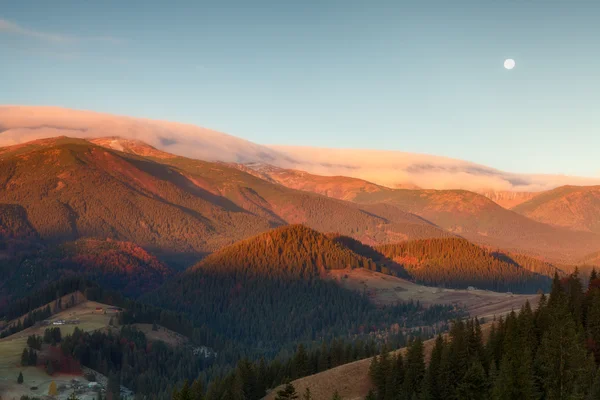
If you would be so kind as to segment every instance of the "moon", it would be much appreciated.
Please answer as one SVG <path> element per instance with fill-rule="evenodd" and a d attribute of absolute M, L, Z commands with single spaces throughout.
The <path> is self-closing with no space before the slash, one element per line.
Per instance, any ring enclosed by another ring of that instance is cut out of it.
<path fill-rule="evenodd" d="M 515 66 L 516 64 L 515 60 L 511 59 L 506 59 L 504 62 L 504 68 L 508 70 L 512 70 Z"/>

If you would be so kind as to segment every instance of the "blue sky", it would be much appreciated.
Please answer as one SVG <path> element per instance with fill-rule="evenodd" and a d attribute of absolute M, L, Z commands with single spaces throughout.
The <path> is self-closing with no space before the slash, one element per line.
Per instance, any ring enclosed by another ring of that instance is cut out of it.
<path fill-rule="evenodd" d="M 0 13 L 0 104 L 54 105 L 191 123 L 223 131 L 258 143 L 404 150 L 464 159 L 515 172 L 561 173 L 588 176 L 600 176 L 600 50 L 600 2 L 583 0 L 361 1 L 149 1 L 21 1 L 3 2 Z M 504 58 L 514 58 L 518 66 L 510 72 L 503 68 Z"/>

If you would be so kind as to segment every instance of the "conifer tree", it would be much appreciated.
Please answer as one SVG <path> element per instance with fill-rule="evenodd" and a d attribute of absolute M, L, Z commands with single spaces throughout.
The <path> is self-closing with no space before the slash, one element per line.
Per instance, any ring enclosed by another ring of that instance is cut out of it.
<path fill-rule="evenodd" d="M 438 335 L 430 358 L 429 367 L 427 371 L 424 386 L 425 384 L 428 399 L 433 400 L 442 400 L 440 389 L 440 380 L 442 357 L 445 345 L 446 345 L 442 336 Z"/>
<path fill-rule="evenodd" d="M 403 386 L 402 386 L 404 395 L 412 397 L 414 394 L 418 395 L 420 394 L 425 373 L 424 351 L 422 339 L 418 338 L 412 342 L 408 349 L 406 357 L 406 371 Z"/>
<path fill-rule="evenodd" d="M 204 400 L 204 389 L 202 381 L 199 377 L 198 379 L 194 380 L 192 384 L 190 389 L 191 399 L 194 400 Z"/>
<path fill-rule="evenodd" d="M 478 360 L 475 360 L 471 365 L 462 379 L 457 388 L 458 398 L 462 400 L 484 400 L 489 399 L 489 383 L 484 368 Z"/>
<path fill-rule="evenodd" d="M 28 348 L 24 348 L 22 353 L 21 360 L 21 366 L 28 366 L 29 364 L 29 351 L 26 349 Z"/>
<path fill-rule="evenodd" d="M 297 396 L 296 390 L 292 383 L 288 382 L 283 389 L 279 390 L 275 398 L 277 400 L 293 400 L 298 399 L 298 394 Z"/>
<path fill-rule="evenodd" d="M 540 378 L 542 387 L 546 393 L 549 400 L 560 399 L 565 399 L 578 394 L 580 391 L 581 381 L 586 373 L 586 354 L 574 319 L 569 311 L 569 305 L 564 302 L 552 301 L 552 296 L 549 302 L 550 323 L 543 336 L 537 355 L 541 375 Z M 555 299 L 564 299 L 564 295 L 553 287 L 553 293 L 555 293 Z"/>
<path fill-rule="evenodd" d="M 192 400 L 191 392 L 190 389 L 189 382 L 186 380 L 183 385 L 181 390 L 179 393 L 179 400 Z"/>
<path fill-rule="evenodd" d="M 527 400 L 536 398 L 535 383 L 532 366 L 531 351 L 527 346 L 526 338 L 521 336 L 517 317 L 515 313 L 511 312 L 507 318 L 505 324 L 505 340 L 502 359 L 496 380 L 495 379 L 493 390 L 493 399 L 500 400 L 520 399 Z"/>
<path fill-rule="evenodd" d="M 18 384 L 22 384 L 24 380 L 24 378 L 22 372 L 20 372 L 18 376 L 17 381 Z"/>

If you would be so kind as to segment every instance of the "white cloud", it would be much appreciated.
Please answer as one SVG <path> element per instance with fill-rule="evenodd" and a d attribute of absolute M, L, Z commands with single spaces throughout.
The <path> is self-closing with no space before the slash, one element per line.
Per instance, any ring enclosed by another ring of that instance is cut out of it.
<path fill-rule="evenodd" d="M 600 184 L 600 178 L 584 178 L 568 176 L 519 174 L 509 173 L 485 166 L 465 161 L 436 156 L 392 151 L 349 149 L 330 149 L 303 147 L 264 146 L 233 136 L 192 125 L 116 116 L 85 111 L 77 111 L 54 107 L 36 107 L 0 106 L 0 146 L 12 145 L 42 138 L 61 136 L 88 138 L 115 136 L 143 141 L 157 148 L 176 154 L 209 161 L 240 162 L 261 162 L 284 168 L 291 168 L 327 176 L 340 175 L 354 177 L 392 187 L 401 184 L 410 184 L 429 189 L 450 189 L 516 191 L 543 191 L 567 184 L 578 185 Z"/>
<path fill-rule="evenodd" d="M 55 44 L 71 44 L 83 42 L 88 42 L 92 41 L 97 42 L 104 42 L 116 44 L 123 43 L 121 39 L 116 38 L 109 36 L 76 36 L 51 32 L 46 32 L 24 27 L 14 22 L 0 18 L 0 33 L 5 33 L 25 37 L 33 38 L 42 41 Z"/>

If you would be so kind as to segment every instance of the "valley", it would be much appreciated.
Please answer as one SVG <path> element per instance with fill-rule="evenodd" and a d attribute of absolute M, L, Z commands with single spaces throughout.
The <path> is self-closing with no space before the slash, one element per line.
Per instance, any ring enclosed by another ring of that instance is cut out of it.
<path fill-rule="evenodd" d="M 595 221 L 594 188 L 569 188 L 517 195 L 499 191 L 435 190 L 406 185 L 394 188 L 348 176 L 324 176 L 268 164 L 200 160 L 166 152 L 137 139 L 103 135 L 93 138 L 52 137 L 0 148 L 0 312 L 4 337 L 0 342 L 0 391 L 14 396 L 46 394 L 51 381 L 43 366 L 20 365 L 28 335 L 44 333 L 39 321 L 49 311 L 52 320 L 78 320 L 77 325 L 61 325 L 63 357 L 81 365 L 76 374 L 62 369 L 51 376 L 61 388 L 58 398 L 66 398 L 75 388 L 65 388 L 86 371 L 95 371 L 110 396 L 128 396 L 119 386 L 156 400 L 173 396 L 171 390 L 186 390 L 185 379 L 210 400 L 247 393 L 248 398 L 272 397 L 290 377 L 298 391 L 310 386 L 314 398 L 328 400 L 336 391 L 344 398 L 363 398 L 374 385 L 368 368 L 377 352 L 411 346 L 415 339 L 424 339 L 424 360 L 428 360 L 434 338 L 475 317 L 487 333 L 491 322 L 514 318 L 512 311 L 547 306 L 538 293 L 551 293 L 564 284 L 566 293 L 596 293 L 573 287 L 575 280 L 587 285 L 592 268 L 598 265 L 599 235 L 591 221 Z M 79 398 L 95 398 L 96 391 L 85 389 L 87 384 L 77 383 Z M 265 380 L 240 390 L 235 379 L 249 382 L 261 375 Z M 122 309 L 118 317 L 95 313 L 96 309 Z M 15 378 L 22 370 L 26 384 L 17 384 Z M 45 344 L 40 357 L 53 347 Z M 78 295 L 70 298 L 69 287 Z M 322 383 L 334 379 L 335 386 Z"/>

